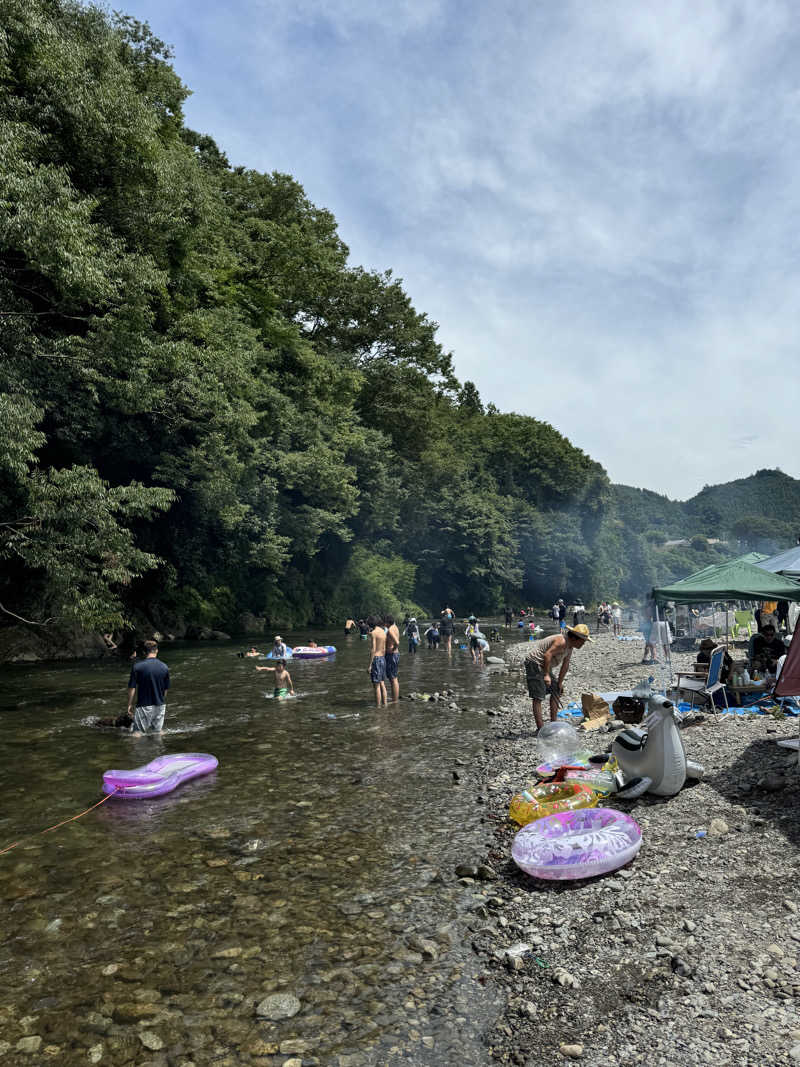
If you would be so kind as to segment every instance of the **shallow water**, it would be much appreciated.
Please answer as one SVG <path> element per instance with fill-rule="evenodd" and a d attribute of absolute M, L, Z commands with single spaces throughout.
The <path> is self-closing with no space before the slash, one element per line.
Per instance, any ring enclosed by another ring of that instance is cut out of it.
<path fill-rule="evenodd" d="M 483 1063 L 480 1034 L 496 1011 L 491 988 L 476 971 L 459 922 L 476 891 L 454 880 L 453 866 L 481 852 L 490 835 L 470 790 L 452 783 L 457 760 L 468 762 L 485 740 L 485 708 L 498 702 L 509 679 L 473 667 L 466 651 L 401 655 L 401 692 L 454 689 L 460 712 L 417 701 L 375 710 L 367 674 L 368 642 L 325 632 L 313 636 L 340 649 L 333 660 L 289 663 L 298 699 L 272 700 L 272 675 L 254 671 L 254 661 L 235 657 L 248 642 L 166 646 L 161 652 L 172 674 L 165 731 L 159 740 L 94 729 L 88 718 L 120 714 L 126 703 L 127 665 L 121 662 L 5 668 L 1 689 L 0 848 L 21 838 L 20 846 L 0 857 L 0 896 L 6 905 L 6 937 L 0 950 L 0 1042 L 10 1042 L 12 1062 L 19 1038 L 38 1035 L 58 1062 L 143 1063 L 181 1062 L 282 1063 L 293 1050 L 322 1064 Z M 219 771 L 155 800 L 110 800 L 93 812 L 44 836 L 24 837 L 79 812 L 97 800 L 103 770 L 140 766 L 163 752 L 211 751 L 220 761 Z M 274 993 L 293 994 L 301 1008 L 290 1020 L 259 1019 L 255 1006 Z M 289 644 L 307 640 L 308 634 L 286 634 Z"/>

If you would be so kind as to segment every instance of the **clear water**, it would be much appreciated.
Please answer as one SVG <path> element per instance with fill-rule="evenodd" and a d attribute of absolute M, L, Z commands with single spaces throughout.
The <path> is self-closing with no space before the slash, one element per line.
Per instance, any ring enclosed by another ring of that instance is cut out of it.
<path fill-rule="evenodd" d="M 120 714 L 126 704 L 127 664 L 119 662 L 5 668 L 0 689 L 0 848 L 21 838 L 20 846 L 0 857 L 0 894 L 7 914 L 0 956 L 0 1040 L 11 1043 L 10 1060 L 32 1061 L 15 1046 L 24 1035 L 41 1036 L 40 1057 L 83 1064 L 100 1047 L 105 1063 L 178 1062 L 283 1063 L 294 1041 L 306 1042 L 300 1056 L 323 1064 L 482 1063 L 480 1035 L 496 1010 L 491 989 L 476 972 L 460 921 L 477 890 L 454 880 L 453 866 L 480 854 L 490 837 L 472 788 L 453 784 L 453 769 L 466 778 L 469 761 L 485 740 L 485 708 L 498 702 L 509 680 L 473 666 L 467 652 L 422 651 L 401 657 L 401 691 L 454 689 L 460 710 L 408 701 L 377 711 L 368 677 L 368 642 L 330 632 L 313 636 L 340 649 L 334 660 L 289 663 L 298 699 L 272 700 L 272 677 L 235 653 L 250 642 L 165 646 L 161 655 L 172 671 L 165 732 L 158 740 L 91 728 L 89 718 Z M 219 770 L 159 799 L 134 801 L 110 800 L 83 818 L 42 836 L 37 832 L 95 803 L 104 769 L 138 767 L 164 752 L 207 751 L 219 757 Z M 281 1022 L 261 1019 L 255 1006 L 274 993 L 290 993 L 301 1001 L 298 1014 Z M 436 942 L 435 959 L 420 949 L 419 937 Z M 289 633 L 288 643 L 304 643 L 310 635 Z"/>

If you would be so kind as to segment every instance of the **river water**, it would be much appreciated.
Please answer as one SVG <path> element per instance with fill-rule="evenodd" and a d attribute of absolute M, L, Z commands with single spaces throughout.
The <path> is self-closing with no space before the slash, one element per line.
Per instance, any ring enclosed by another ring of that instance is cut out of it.
<path fill-rule="evenodd" d="M 480 1036 L 497 1011 L 491 984 L 476 969 L 461 921 L 480 888 L 454 879 L 453 866 L 482 853 L 491 836 L 472 789 L 455 783 L 486 739 L 486 714 L 512 684 L 507 677 L 473 666 L 467 651 L 421 651 L 401 657 L 401 692 L 454 690 L 459 712 L 438 704 L 405 701 L 377 711 L 367 675 L 368 643 L 353 637 L 317 632 L 314 639 L 339 647 L 333 660 L 289 663 L 298 699 L 273 700 L 271 676 L 235 654 L 249 642 L 167 645 L 160 654 L 172 671 L 165 732 L 157 739 L 90 727 L 90 717 L 118 715 L 125 707 L 128 664 L 120 662 L 5 667 L 0 688 L 0 848 L 19 840 L 20 845 L 0 857 L 0 895 L 5 905 L 5 935 L 0 951 L 0 1050 L 10 1062 L 283 1064 L 288 1058 L 337 1067 L 379 1064 L 484 1064 Z M 219 770 L 158 799 L 130 801 L 115 799 L 44 836 L 37 832 L 94 804 L 104 769 L 140 766 L 164 752 L 209 751 L 219 758 Z M 262 1019 L 256 1007 L 275 993 L 297 998 L 299 1010 L 287 1020 Z M 310 635 L 288 633 L 287 643 L 305 643 Z"/>

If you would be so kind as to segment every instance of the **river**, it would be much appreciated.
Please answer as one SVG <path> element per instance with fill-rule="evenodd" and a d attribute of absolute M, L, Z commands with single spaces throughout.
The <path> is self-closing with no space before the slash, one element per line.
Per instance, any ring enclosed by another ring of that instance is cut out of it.
<path fill-rule="evenodd" d="M 0 848 L 19 840 L 20 845 L 0 857 L 0 894 L 6 906 L 6 936 L 0 949 L 0 1048 L 13 1062 L 104 1063 L 282 1063 L 293 1056 L 305 1065 L 484 1064 L 481 1035 L 497 1013 L 496 996 L 465 941 L 464 917 L 481 887 L 457 881 L 454 865 L 483 852 L 491 836 L 473 789 L 459 783 L 486 739 L 486 713 L 512 685 L 507 676 L 473 666 L 466 650 L 428 651 L 401 655 L 401 692 L 453 690 L 459 710 L 417 701 L 375 710 L 367 673 L 368 643 L 336 632 L 314 633 L 317 643 L 338 645 L 334 659 L 289 663 L 298 699 L 274 701 L 270 674 L 255 672 L 255 661 L 236 657 L 249 642 L 165 645 L 160 654 L 172 671 L 165 732 L 157 739 L 89 726 L 92 717 L 117 715 L 125 706 L 128 665 L 121 661 L 6 667 L 0 694 L 2 733 Z M 129 801 L 113 798 L 82 818 L 41 836 L 38 832 L 96 803 L 103 770 L 139 766 L 164 752 L 209 751 L 219 758 L 219 770 L 158 799 Z M 267 1007 L 298 1011 L 286 1020 L 261 1018 L 256 1008 L 274 995 Z M 288 644 L 306 642 L 310 634 L 287 633 Z"/>

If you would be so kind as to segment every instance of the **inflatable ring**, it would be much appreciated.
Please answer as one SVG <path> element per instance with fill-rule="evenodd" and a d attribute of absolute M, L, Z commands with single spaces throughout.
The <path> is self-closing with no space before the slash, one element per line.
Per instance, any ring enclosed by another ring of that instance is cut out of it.
<path fill-rule="evenodd" d="M 596 806 L 599 801 L 599 795 L 590 787 L 579 782 L 565 782 L 542 785 L 512 798 L 510 817 L 522 826 L 551 815 Z"/>
<path fill-rule="evenodd" d="M 558 880 L 587 878 L 607 873 L 625 865 L 637 854 L 641 846 L 642 830 L 633 818 L 622 812 L 606 808 L 595 808 L 565 812 L 540 819 L 526 826 L 517 833 L 512 846 L 512 857 L 517 865 L 528 874 L 541 879 Z"/>

